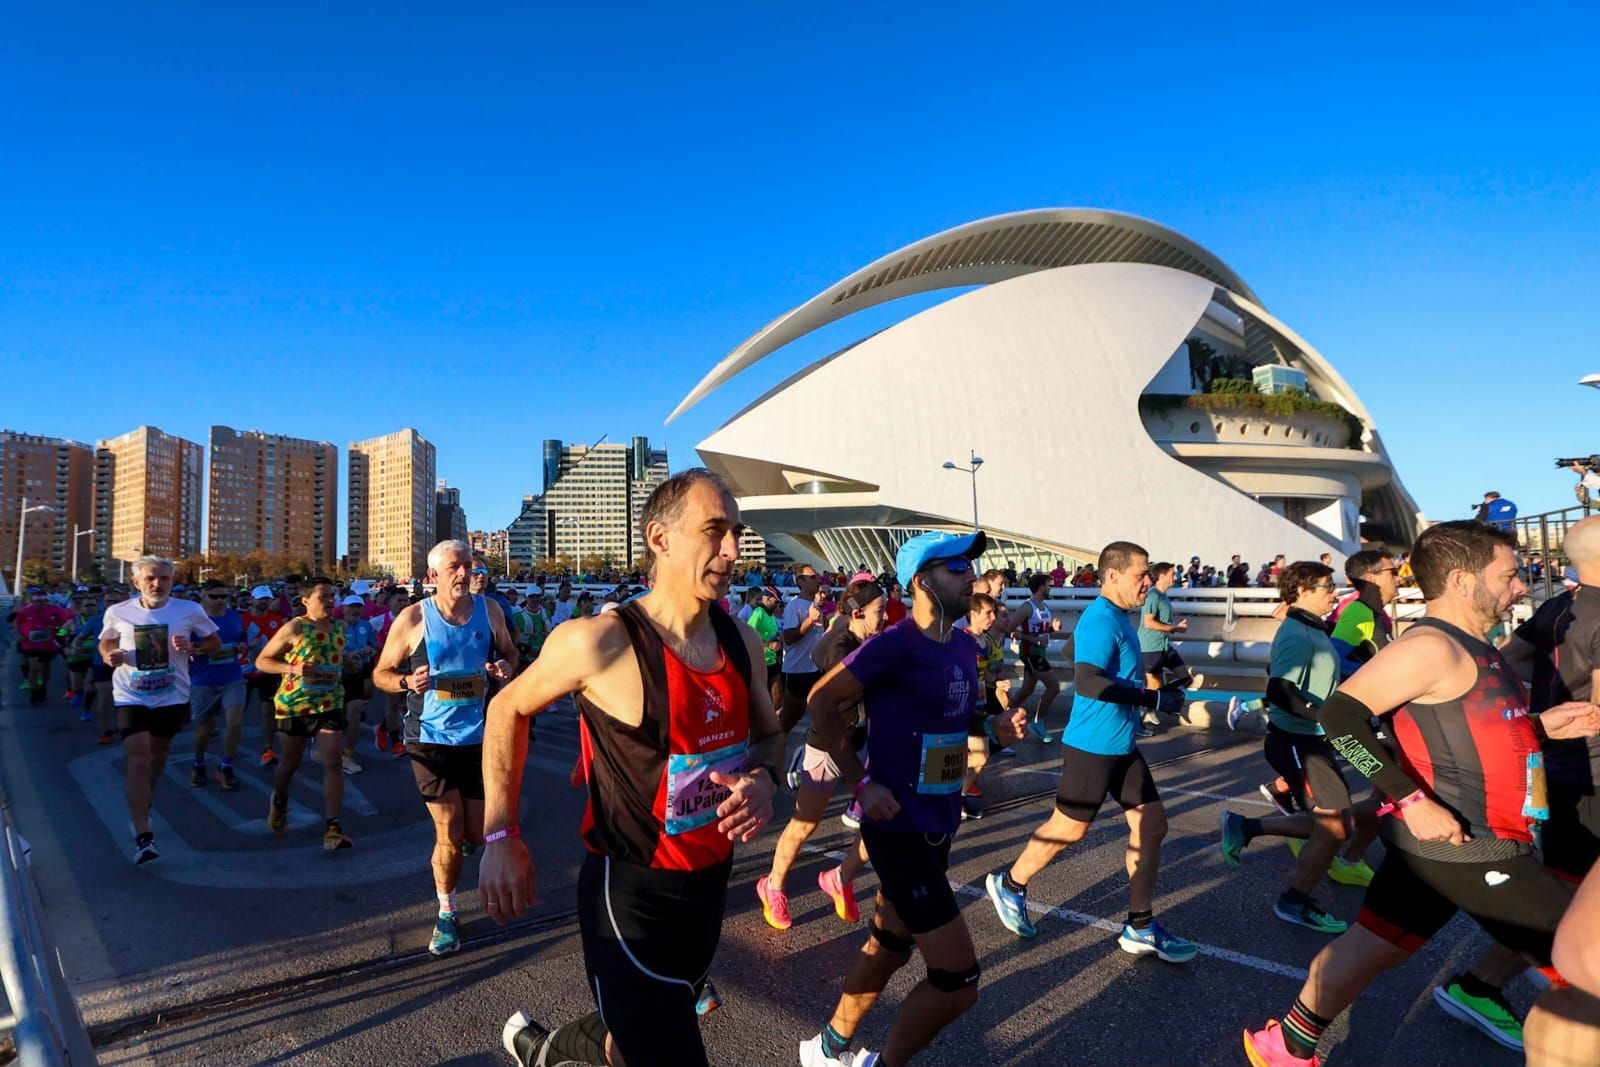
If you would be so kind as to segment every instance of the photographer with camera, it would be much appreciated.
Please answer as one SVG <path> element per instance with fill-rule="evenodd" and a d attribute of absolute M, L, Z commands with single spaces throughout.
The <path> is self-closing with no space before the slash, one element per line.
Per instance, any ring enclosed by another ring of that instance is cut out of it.
<path fill-rule="evenodd" d="M 1558 460 L 1558 466 L 1564 466 L 1579 476 L 1579 483 L 1573 488 L 1581 504 L 1586 504 L 1600 500 L 1600 454 L 1582 459 Z"/>

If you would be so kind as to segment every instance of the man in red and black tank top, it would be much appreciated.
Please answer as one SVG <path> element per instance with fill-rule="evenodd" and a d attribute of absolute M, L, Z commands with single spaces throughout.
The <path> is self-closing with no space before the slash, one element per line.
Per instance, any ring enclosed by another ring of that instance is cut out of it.
<path fill-rule="evenodd" d="M 486 851 L 480 869 L 480 891 L 489 916 L 502 924 L 536 904 L 535 869 L 517 830 L 517 804 L 528 745 L 526 719 L 571 692 L 581 713 L 581 768 L 590 792 L 581 831 L 587 854 L 578 878 L 579 921 L 588 979 L 599 1011 L 549 1033 L 519 1011 L 503 1029 L 504 1047 L 523 1064 L 566 1062 L 694 1067 L 708 1063 L 694 1008 L 719 941 L 734 843 L 755 837 L 770 818 L 784 743 L 769 695 L 759 638 L 716 606 L 728 590 L 743 525 L 731 495 L 716 476 L 700 468 L 680 473 L 655 489 L 641 516 L 655 581 L 651 592 L 623 608 L 554 628 L 536 662 L 490 703 L 484 746 Z"/>
<path fill-rule="evenodd" d="M 1404 962 L 1460 911 L 1465 911 L 1499 943 L 1548 969 L 1553 937 L 1571 894 L 1533 855 L 1533 825 L 1546 814 L 1540 747 L 1543 739 L 1600 735 L 1600 708 L 1588 703 L 1567 703 L 1530 718 L 1526 692 L 1505 659 L 1485 641 L 1485 634 L 1525 591 L 1509 534 L 1471 521 L 1439 524 L 1422 533 L 1412 555 L 1413 568 L 1427 601 L 1427 619 L 1378 652 L 1327 701 L 1320 714 L 1330 743 L 1394 805 L 1380 827 L 1388 848 L 1365 897 L 1357 924 L 1317 954 L 1299 998 L 1283 1017 L 1243 1036 L 1247 1052 L 1256 1067 L 1316 1064 L 1315 1047 L 1324 1030 L 1381 973 Z M 1530 1044 L 1536 1031 L 1547 1041 L 1574 1023 L 1558 1017 L 1542 997 L 1526 1022 Z M 1389 718 L 1394 750 L 1378 739 L 1372 718 Z"/>

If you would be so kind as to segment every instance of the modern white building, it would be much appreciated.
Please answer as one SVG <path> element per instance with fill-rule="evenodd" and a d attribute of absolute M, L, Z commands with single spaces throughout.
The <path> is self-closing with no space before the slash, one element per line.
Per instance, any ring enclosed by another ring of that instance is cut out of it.
<path fill-rule="evenodd" d="M 971 527 L 973 477 L 943 464 L 982 457 L 976 480 L 980 522 L 991 538 L 985 565 L 1052 566 L 1055 558 L 1091 559 L 1106 542 L 1126 538 L 1144 543 L 1157 558 L 1261 561 L 1281 552 L 1293 559 L 1348 555 L 1366 539 L 1408 545 L 1423 520 L 1393 468 L 1369 412 L 1327 359 L 1265 308 L 1250 287 L 1219 258 L 1176 232 L 1142 218 L 1100 210 L 1047 208 L 984 219 L 926 238 L 870 264 L 762 328 L 716 365 L 673 412 L 672 419 L 763 358 L 816 329 L 892 299 L 949 288 L 971 289 L 812 363 L 733 416 L 697 446 L 701 458 L 735 487 L 744 517 L 769 543 L 798 559 L 836 567 L 887 566 L 902 540 L 924 530 Z M 1267 396 L 1250 391 L 1254 368 L 1274 364 L 1303 373 L 1307 391 Z M 976 388 L 982 384 L 1001 417 L 974 417 Z M 881 406 L 888 398 L 897 414 L 891 434 L 857 428 L 882 425 Z"/>

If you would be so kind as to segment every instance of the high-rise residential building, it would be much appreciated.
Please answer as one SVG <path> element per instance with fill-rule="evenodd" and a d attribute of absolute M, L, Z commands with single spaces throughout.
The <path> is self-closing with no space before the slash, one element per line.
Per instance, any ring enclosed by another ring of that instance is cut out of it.
<path fill-rule="evenodd" d="M 437 541 L 435 501 L 436 454 L 434 445 L 411 428 L 348 445 L 348 552 L 350 567 L 392 574 L 402 580 L 426 577 L 426 554 Z"/>
<path fill-rule="evenodd" d="M 509 535 L 507 530 L 497 530 L 495 531 L 470 531 L 467 540 L 475 553 L 481 553 L 488 557 L 497 557 L 502 560 L 509 560 Z"/>
<path fill-rule="evenodd" d="M 68 573 L 73 565 L 75 532 L 85 534 L 75 542 L 80 571 L 87 570 L 93 559 L 93 504 L 95 453 L 92 446 L 78 442 L 5 430 L 0 432 L 0 565 L 14 582 L 18 537 L 24 500 L 28 508 L 42 507 L 27 514 L 23 560 L 43 559 L 51 569 Z"/>
<path fill-rule="evenodd" d="M 207 553 L 245 555 L 258 552 L 295 559 L 322 570 L 332 569 L 337 562 L 337 449 L 332 443 L 213 425 L 210 431 Z"/>
<path fill-rule="evenodd" d="M 118 437 L 97 441 L 94 502 L 95 528 L 105 534 L 96 552 L 109 578 L 116 561 L 130 562 L 147 553 L 178 559 L 198 555 L 201 545 L 202 475 L 204 447 L 151 426 L 143 426 Z"/>
<path fill-rule="evenodd" d="M 507 526 L 507 558 L 510 563 L 522 567 L 531 567 L 536 561 L 548 558 L 548 543 L 544 498 L 541 494 L 523 496 L 520 514 Z"/>
<path fill-rule="evenodd" d="M 465 514 L 460 503 L 460 489 L 448 486 L 444 479 L 439 479 L 435 492 L 435 524 L 437 541 L 452 540 L 466 541 L 469 533 Z"/>
<path fill-rule="evenodd" d="M 638 520 L 647 495 L 667 477 L 667 451 L 652 448 L 645 437 L 634 437 L 630 444 L 564 445 L 556 439 L 543 442 L 545 489 L 542 500 L 548 555 L 577 559 L 598 556 L 619 565 L 633 566 L 643 558 L 643 533 Z M 524 517 L 529 513 L 525 497 Z"/>
<path fill-rule="evenodd" d="M 775 546 L 770 544 L 753 528 L 747 526 L 740 536 L 739 543 L 742 565 L 777 569 L 790 565 L 793 561 L 791 557 Z"/>

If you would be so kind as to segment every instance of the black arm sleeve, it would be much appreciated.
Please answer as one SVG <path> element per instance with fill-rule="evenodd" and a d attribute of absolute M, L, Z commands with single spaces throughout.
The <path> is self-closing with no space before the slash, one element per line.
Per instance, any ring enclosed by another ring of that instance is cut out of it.
<path fill-rule="evenodd" d="M 1102 669 L 1094 664 L 1077 661 L 1074 665 L 1074 684 L 1075 692 L 1089 698 L 1119 704 L 1149 708 L 1155 708 L 1157 704 L 1157 691 L 1132 686 L 1106 677 Z"/>
<path fill-rule="evenodd" d="M 1319 722 L 1318 712 L 1304 698 L 1297 686 L 1288 680 L 1280 677 L 1269 677 L 1265 694 L 1268 701 L 1278 708 L 1303 719 L 1313 722 Z"/>
<path fill-rule="evenodd" d="M 1401 799 L 1422 788 L 1394 760 L 1378 738 L 1372 724 L 1373 713 L 1363 703 L 1337 690 L 1320 710 L 1320 720 L 1326 731 L 1331 746 L 1348 760 L 1356 770 L 1371 781 L 1377 789 L 1392 799 Z"/>

